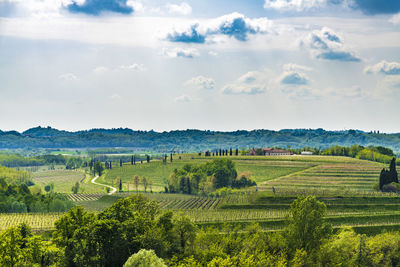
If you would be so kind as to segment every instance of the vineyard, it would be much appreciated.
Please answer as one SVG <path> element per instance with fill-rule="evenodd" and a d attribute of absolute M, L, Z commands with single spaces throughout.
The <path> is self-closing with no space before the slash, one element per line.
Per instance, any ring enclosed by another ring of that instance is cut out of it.
<path fill-rule="evenodd" d="M 400 226 L 400 199 L 397 194 L 381 193 L 372 189 L 377 182 L 379 173 L 384 165 L 378 163 L 343 157 L 317 156 L 276 156 L 268 157 L 232 156 L 238 172 L 249 172 L 257 182 L 258 186 L 217 197 L 212 197 L 178 194 L 152 193 L 144 193 L 141 185 L 139 189 L 140 193 L 157 202 L 162 210 L 174 210 L 186 215 L 198 225 L 210 225 L 222 227 L 224 223 L 233 223 L 238 227 L 244 227 L 249 224 L 256 222 L 266 230 L 282 229 L 291 204 L 298 195 L 315 195 L 328 206 L 326 220 L 336 227 L 350 226 L 355 227 L 361 232 L 374 231 L 380 231 Z M 211 159 L 203 156 L 187 155 L 166 164 L 159 161 L 135 165 L 125 164 L 121 167 L 116 166 L 97 180 L 111 185 L 117 177 L 122 179 L 124 192 L 118 192 L 112 195 L 107 195 L 101 186 L 83 184 L 83 186 L 91 186 L 93 190 L 71 195 L 69 185 L 84 178 L 82 172 L 61 170 L 53 171 L 39 171 L 34 174 L 35 183 L 43 184 L 53 182 L 58 190 L 64 190 L 68 198 L 89 211 L 100 212 L 122 198 L 137 193 L 133 188 L 132 179 L 133 175 L 145 176 L 153 180 L 153 192 L 161 191 L 171 171 L 188 163 L 199 164 Z M 25 221 L 36 230 L 52 228 L 55 220 L 62 214 L 2 214 L 0 227 L 4 228 Z M 86 176 L 85 181 L 89 180 Z"/>
<path fill-rule="evenodd" d="M 101 198 L 101 197 L 105 195 L 101 193 L 97 193 L 89 194 L 82 193 L 78 194 L 67 194 L 68 199 L 75 202 L 88 201 L 95 201 Z"/>
<path fill-rule="evenodd" d="M 2 213 L 0 216 L 0 229 L 5 229 L 12 226 L 15 226 L 23 222 L 29 225 L 32 229 L 37 231 L 40 230 L 49 230 L 54 229 L 54 223 L 63 213 L 32 213 L 10 214 L 6 214 Z"/>

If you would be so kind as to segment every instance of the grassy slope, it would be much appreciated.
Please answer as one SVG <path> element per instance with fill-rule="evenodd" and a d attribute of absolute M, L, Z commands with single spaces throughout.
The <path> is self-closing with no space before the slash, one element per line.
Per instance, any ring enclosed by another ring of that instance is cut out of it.
<path fill-rule="evenodd" d="M 45 171 L 39 171 L 33 173 L 33 179 L 35 183 L 41 186 L 44 191 L 44 186 L 50 183 L 54 183 L 54 191 L 61 193 L 72 193 L 71 189 L 73 185 L 77 182 L 82 182 L 80 184 L 81 192 L 88 193 L 104 192 L 102 187 L 91 184 L 90 181 L 85 180 L 88 183 L 84 183 L 85 179 L 84 180 L 85 175 L 82 171 L 67 170 L 49 170 Z"/>

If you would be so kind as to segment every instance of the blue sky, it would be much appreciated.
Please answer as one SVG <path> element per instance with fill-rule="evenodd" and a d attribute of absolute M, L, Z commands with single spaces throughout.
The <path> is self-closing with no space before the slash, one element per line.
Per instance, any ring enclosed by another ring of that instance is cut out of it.
<path fill-rule="evenodd" d="M 146 130 L 165 130 L 193 128 L 214 130 L 308 128 L 378 130 L 388 132 L 400 132 L 400 125 L 394 122 L 399 115 L 400 89 L 400 2 L 396 0 L 245 0 L 218 1 L 204 0 L 177 1 L 137 0 L 0 0 L 0 96 L 2 100 L 0 107 L 1 128 L 22 130 L 39 125 L 71 130 L 99 127 L 127 127 Z"/>

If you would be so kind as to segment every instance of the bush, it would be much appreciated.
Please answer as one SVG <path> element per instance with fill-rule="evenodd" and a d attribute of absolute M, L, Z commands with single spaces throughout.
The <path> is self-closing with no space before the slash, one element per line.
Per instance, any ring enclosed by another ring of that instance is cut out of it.
<path fill-rule="evenodd" d="M 398 192 L 398 188 L 400 185 L 395 183 L 389 183 L 391 184 L 386 184 L 382 186 L 382 192 Z"/>

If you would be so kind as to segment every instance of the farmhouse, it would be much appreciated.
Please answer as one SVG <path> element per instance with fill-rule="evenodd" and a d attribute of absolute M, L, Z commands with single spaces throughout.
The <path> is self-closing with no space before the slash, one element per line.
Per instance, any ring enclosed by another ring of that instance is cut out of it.
<path fill-rule="evenodd" d="M 257 150 L 259 151 L 261 150 L 263 155 L 267 156 L 288 155 L 293 155 L 293 153 L 289 151 L 281 149 L 267 148 L 255 149 L 254 148 L 250 150 L 249 154 L 252 155 L 257 155 Z"/>

